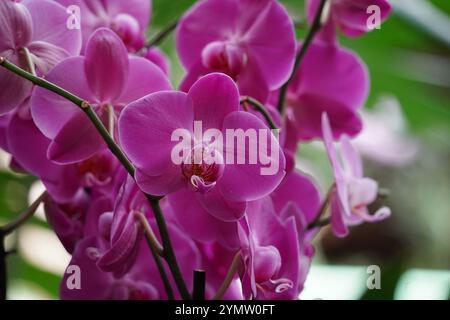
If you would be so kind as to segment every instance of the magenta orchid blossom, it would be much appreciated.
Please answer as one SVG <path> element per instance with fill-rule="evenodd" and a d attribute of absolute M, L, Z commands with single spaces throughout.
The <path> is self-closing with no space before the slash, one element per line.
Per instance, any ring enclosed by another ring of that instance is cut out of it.
<path fill-rule="evenodd" d="M 251 95 L 264 103 L 267 98 L 269 91 L 277 89 L 289 78 L 294 63 L 295 49 L 295 42 L 294 27 L 285 10 L 277 1 L 271 0 L 256 1 L 252 0 L 203 0 L 197 4 L 181 19 L 177 32 L 177 48 L 181 61 L 188 72 L 181 86 L 182 91 L 187 91 L 200 76 L 213 72 L 224 72 L 237 81 L 241 95 Z"/>
<path fill-rule="evenodd" d="M 125 105 L 150 93 L 171 88 L 169 81 L 159 68 L 144 58 L 129 57 L 124 45 L 118 36 L 108 29 L 102 27 L 94 33 L 87 44 L 85 56 L 65 60 L 47 75 L 47 80 L 51 81 L 66 89 L 76 93 L 87 101 L 94 105 L 94 109 L 114 136 L 118 116 Z M 93 125 L 76 106 L 55 94 L 37 87 L 31 101 L 32 116 L 39 129 L 52 141 L 48 150 L 48 156 L 52 161 L 63 164 L 75 163 L 89 158 L 99 151 L 107 148 Z M 90 143 L 85 143 L 87 138 Z"/>
<path fill-rule="evenodd" d="M 11 115 L 6 127 L 5 135 L 9 151 L 14 155 L 14 162 L 20 166 L 20 171 L 26 171 L 40 178 L 51 196 L 54 200 L 61 204 L 66 204 L 71 202 L 80 192 L 85 193 L 87 190 L 91 195 L 100 196 L 104 195 L 108 196 L 118 189 L 125 174 L 125 170 L 120 165 L 116 158 L 107 150 L 102 150 L 83 161 L 67 165 L 58 165 L 47 158 L 47 151 L 51 141 L 40 132 L 34 123 L 27 107 L 23 107 Z M 33 152 L 33 158 L 29 158 L 29 152 Z"/>
<path fill-rule="evenodd" d="M 348 235 L 348 226 L 357 225 L 366 222 L 377 222 L 388 218 L 391 214 L 390 208 L 384 207 L 380 208 L 374 215 L 370 215 L 367 207 L 376 200 L 378 193 L 378 186 L 377 182 L 369 178 L 364 177 L 361 158 L 356 150 L 351 144 L 348 137 L 344 136 L 341 141 L 341 153 L 343 165 L 341 163 L 334 147 L 330 124 L 329 123 L 328 117 L 325 113 L 322 118 L 324 140 L 327 152 L 332 165 L 335 182 L 335 186 L 331 196 L 331 215 L 333 231 L 338 236 L 342 237 Z"/>
<path fill-rule="evenodd" d="M 287 300 L 294 299 L 299 295 L 300 263 L 299 237 L 294 217 L 289 217 L 284 221 L 277 215 L 269 200 L 251 203 L 247 212 L 247 219 L 240 232 L 244 264 L 241 275 L 244 295 L 247 298 L 269 300 L 282 299 Z"/>
<path fill-rule="evenodd" d="M 306 141 L 322 137 L 321 118 L 323 112 L 328 112 L 333 134 L 336 139 L 343 134 L 354 136 L 362 130 L 362 123 L 357 111 L 363 107 L 368 94 L 369 82 L 368 72 L 363 62 L 351 51 L 333 46 L 319 41 L 311 44 L 305 57 L 288 90 L 286 100 L 287 118 L 296 129 L 288 131 L 295 134 L 297 140 Z M 275 103 L 278 97 L 277 93 L 272 94 Z"/>
<path fill-rule="evenodd" d="M 391 11 L 391 6 L 387 0 L 329 0 L 326 4 L 327 7 L 324 13 L 322 20 L 325 24 L 321 32 L 321 38 L 332 42 L 336 42 L 336 29 L 339 28 L 343 34 L 349 37 L 357 37 L 373 30 L 374 27 L 380 27 L 380 24 L 386 20 Z M 321 0 L 308 0 L 306 3 L 308 18 L 312 22 L 317 12 Z M 370 19 L 373 14 L 374 19 Z M 379 18 L 379 21 L 374 20 Z"/>
<path fill-rule="evenodd" d="M 126 107 L 119 121 L 119 132 L 121 143 L 126 153 L 137 168 L 136 179 L 142 189 L 151 194 L 162 196 L 189 190 L 191 201 L 196 201 L 220 223 L 237 221 L 244 215 L 247 201 L 253 201 L 264 197 L 274 190 L 284 176 L 285 160 L 276 139 L 263 122 L 251 114 L 239 110 L 239 97 L 238 90 L 232 79 L 225 75 L 217 73 L 205 76 L 195 83 L 187 94 L 180 92 L 161 92 L 150 95 Z M 260 140 L 264 142 L 268 148 L 266 155 L 276 170 L 272 175 L 261 175 L 264 165 L 260 162 L 250 163 L 251 151 L 231 141 L 219 141 L 218 134 L 226 138 L 232 130 L 239 130 L 244 133 L 248 130 L 253 130 L 266 133 Z M 180 138 L 185 138 L 184 145 L 179 163 L 174 163 L 173 157 Z M 156 148 L 160 151 L 149 160 L 148 154 Z M 180 136 L 173 136 L 180 128 L 184 130 Z M 197 224 L 200 212 L 195 215 L 197 219 L 192 218 L 192 222 Z M 191 218 L 181 213 L 183 221 Z M 197 130 L 200 124 L 205 134 Z M 244 151 L 244 159 L 238 159 Z M 214 161 L 208 162 L 210 155 Z"/>
<path fill-rule="evenodd" d="M 71 56 L 79 54 L 81 46 L 81 34 L 79 30 L 69 30 L 66 26 L 67 15 L 64 7 L 50 0 L 29 0 L 21 1 L 5 0 L 0 2 L 0 19 L 1 23 L 0 34 L 0 56 L 4 57 L 25 69 L 43 75 L 47 74 L 57 63 Z M 5 70 L 0 70 L 0 85 L 2 89 L 0 93 L 0 115 L 4 114 L 18 106 L 31 94 L 32 84 L 26 80 Z M 42 19 L 43 14 L 46 18 Z"/>
<path fill-rule="evenodd" d="M 150 21 L 152 2 L 151 0 L 131 0 L 127 1 L 117 0 L 55 0 L 68 9 L 74 8 L 73 15 L 81 21 L 74 21 L 80 23 L 83 39 L 83 52 L 89 39 L 96 30 L 103 27 L 112 29 L 118 35 L 129 50 L 134 51 L 138 50 L 144 45 L 145 39 L 145 31 Z"/>

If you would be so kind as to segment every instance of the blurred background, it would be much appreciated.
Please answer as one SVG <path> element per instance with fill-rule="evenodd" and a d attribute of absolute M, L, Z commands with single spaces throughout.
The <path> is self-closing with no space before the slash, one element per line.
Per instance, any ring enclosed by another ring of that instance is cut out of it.
<path fill-rule="evenodd" d="M 390 18 L 381 28 L 363 37 L 352 39 L 340 38 L 341 45 L 356 51 L 366 63 L 370 71 L 372 88 L 363 116 L 366 124 L 364 132 L 355 142 L 365 159 L 366 175 L 375 178 L 390 193 L 382 202 L 392 208 L 393 217 L 385 222 L 371 225 L 367 224 L 353 229 L 348 239 L 337 239 L 325 228 L 316 242 L 317 254 L 302 299 L 450 299 L 450 18 L 450 0 L 391 0 L 395 10 Z M 42 210 L 26 225 L 7 239 L 7 248 L 18 251 L 8 257 L 9 285 L 8 298 L 13 299 L 57 299 L 61 276 L 70 258 L 47 225 Z M 23 211 L 42 192 L 42 186 L 32 177 L 14 174 L 8 169 L 9 157 L 0 151 L 0 225 L 5 224 Z M 321 144 L 312 143 L 299 148 L 299 168 L 315 177 L 324 192 L 331 183 L 330 169 Z M 190 0 L 153 0 L 153 17 L 149 32 L 150 37 L 175 20 L 196 1 Z M 283 0 L 296 23 L 299 38 L 304 35 L 306 28 L 303 0 Z M 161 46 L 172 62 L 172 80 L 176 86 L 184 75 L 177 59 L 172 35 Z M 367 268 L 373 265 L 379 266 L 381 271 L 381 290 L 368 290 L 366 283 L 369 276 Z"/>

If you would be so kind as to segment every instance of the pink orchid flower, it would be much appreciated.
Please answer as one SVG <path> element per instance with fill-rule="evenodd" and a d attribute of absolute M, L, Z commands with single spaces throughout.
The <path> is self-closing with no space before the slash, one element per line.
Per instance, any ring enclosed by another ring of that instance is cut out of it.
<path fill-rule="evenodd" d="M 77 30 L 69 30 L 66 26 L 67 15 L 64 7 L 50 0 L 27 0 L 23 1 L 3 0 L 0 4 L 0 19 L 1 23 L 0 34 L 0 55 L 15 64 L 29 71 L 35 70 L 39 75 L 45 75 L 59 62 L 68 57 L 79 54 L 81 43 L 81 32 Z M 0 85 L 2 89 L 0 93 L 0 115 L 4 114 L 18 106 L 31 94 L 32 83 L 2 68 L 0 72 Z M 26 61 L 28 56 L 31 61 Z"/>
<path fill-rule="evenodd" d="M 117 278 L 122 276 L 127 273 L 134 263 L 136 259 L 140 243 L 143 237 L 143 231 L 135 215 L 141 213 L 145 215 L 148 213 L 149 217 L 153 215 L 147 200 L 132 178 L 128 177 L 122 187 L 118 195 L 114 197 L 116 200 L 113 212 L 106 212 L 101 216 L 99 226 L 103 227 L 99 231 L 110 244 L 110 248 L 102 255 L 97 264 L 100 269 L 106 272 L 113 272 Z"/>
<path fill-rule="evenodd" d="M 116 134 L 116 124 L 118 116 L 125 105 L 150 93 L 170 89 L 170 82 L 159 68 L 144 58 L 129 57 L 126 49 L 120 38 L 109 29 L 101 28 L 94 33 L 87 44 L 85 56 L 68 59 L 56 66 L 47 76 L 47 80 L 52 82 L 88 101 L 114 137 Z M 45 136 L 51 140 L 47 155 L 50 160 L 60 164 L 68 164 L 75 163 L 88 159 L 101 150 L 106 149 L 106 145 L 91 122 L 79 108 L 69 101 L 45 89 L 37 88 L 32 96 L 31 103 L 32 116 L 36 124 Z"/>
<path fill-rule="evenodd" d="M 182 91 L 187 91 L 200 76 L 213 72 L 221 72 L 225 73 L 237 81 L 241 94 L 251 96 L 263 102 L 267 100 L 269 91 L 278 89 L 289 77 L 295 60 L 295 37 L 293 23 L 285 9 L 276 0 L 231 0 L 227 1 L 219 0 L 203 0 L 194 5 L 181 19 L 177 32 L 177 48 L 181 61 L 188 73 L 181 86 Z"/>
<path fill-rule="evenodd" d="M 386 20 L 391 11 L 391 6 L 387 0 L 328 0 L 324 11 L 325 23 L 320 33 L 321 38 L 328 41 L 336 42 L 336 28 L 339 28 L 347 37 L 356 37 L 372 31 L 370 27 L 374 21 L 370 21 L 371 17 L 374 13 L 379 13 L 380 24 Z M 306 3 L 308 16 L 308 20 L 312 22 L 316 14 L 321 0 L 308 0 Z"/>
<path fill-rule="evenodd" d="M 125 1 L 121 0 L 55 0 L 67 8 L 78 8 L 71 12 L 75 15 L 79 13 L 79 17 L 73 16 L 80 19 L 80 25 L 83 36 L 83 52 L 84 52 L 89 38 L 97 29 L 102 27 L 109 28 L 115 32 L 122 40 L 129 50 L 135 51 L 141 48 L 145 42 L 145 31 L 150 22 L 152 0 L 129 0 Z"/>
<path fill-rule="evenodd" d="M 137 183 L 146 192 L 158 196 L 170 195 L 179 202 L 187 196 L 192 203 L 196 202 L 205 209 L 194 214 L 198 219 L 205 210 L 212 215 L 201 222 L 185 215 L 185 208 L 179 214 L 184 215 L 183 219 L 199 225 L 197 229 L 213 228 L 205 223 L 216 219 L 219 224 L 238 221 L 244 214 L 247 201 L 257 200 L 271 193 L 278 185 L 284 176 L 285 158 L 276 138 L 263 122 L 251 113 L 240 111 L 238 89 L 230 77 L 220 73 L 213 73 L 202 78 L 195 83 L 187 94 L 182 92 L 163 92 L 152 94 L 127 106 L 119 119 L 119 132 L 121 143 L 126 153 L 137 168 L 136 177 Z M 263 148 L 261 141 L 265 142 L 267 156 L 275 170 L 272 175 L 263 175 L 261 170 L 266 167 L 261 161 L 251 162 L 250 155 L 256 151 L 228 140 L 229 132 L 247 132 L 252 130 L 260 133 L 259 142 L 254 141 Z M 174 151 L 180 143 L 180 138 L 172 136 L 181 129 L 183 133 L 183 141 L 188 142 L 181 155 L 175 152 L 176 156 L 183 156 L 181 163 L 173 162 Z M 209 155 L 214 155 L 211 162 L 207 159 Z M 203 134 L 196 129 L 200 124 Z M 204 237 L 208 238 L 208 229 Z M 219 139 L 216 134 L 224 137 Z M 214 131 L 212 136 L 207 135 Z"/>
<path fill-rule="evenodd" d="M 171 70 L 170 60 L 169 59 L 165 53 L 160 49 L 156 47 L 152 47 L 152 48 L 147 49 L 144 55 L 143 56 L 147 59 L 152 62 L 156 65 L 168 76 L 170 76 Z"/>
<path fill-rule="evenodd" d="M 12 155 L 16 163 L 19 164 L 21 169 L 38 177 L 42 181 L 51 197 L 59 204 L 64 204 L 71 203 L 78 193 L 87 191 L 93 196 L 109 196 L 117 190 L 121 184 L 126 174 L 126 172 L 109 150 L 105 149 L 98 152 L 86 160 L 77 163 L 66 165 L 59 165 L 51 161 L 47 157 L 47 149 L 52 142 L 42 134 L 33 122 L 29 110 L 28 106 L 24 106 L 9 115 L 9 120 L 5 129 L 5 135 L 9 151 Z M 30 158 L 30 151 L 34 155 Z"/>
<path fill-rule="evenodd" d="M 378 193 L 378 186 L 377 182 L 369 178 L 363 177 L 362 161 L 358 153 L 351 144 L 347 136 L 342 137 L 341 141 L 341 147 L 342 165 L 339 159 L 335 148 L 333 144 L 333 139 L 330 124 L 328 119 L 328 115 L 324 113 L 322 117 L 322 121 L 324 141 L 326 148 L 332 167 L 335 180 L 335 186 L 330 198 L 331 208 L 331 220 L 334 233 L 341 238 L 348 234 L 348 226 L 358 225 L 364 222 L 377 222 L 388 218 L 391 214 L 390 208 L 382 207 L 374 215 L 370 215 L 367 207 L 376 200 Z"/>
<path fill-rule="evenodd" d="M 72 254 L 78 242 L 85 238 L 85 225 L 86 217 L 92 213 L 92 209 L 96 210 L 100 206 L 104 206 L 105 210 L 111 210 L 110 201 L 99 200 L 90 198 L 85 192 L 79 192 L 73 199 L 71 202 L 63 203 L 58 203 L 50 196 L 46 197 L 44 204 L 44 208 L 47 221 L 68 253 Z"/>
<path fill-rule="evenodd" d="M 358 110 L 363 107 L 368 94 L 369 84 L 369 78 L 367 68 L 354 52 L 318 41 L 311 44 L 288 90 L 286 102 L 286 117 L 295 128 L 287 132 L 296 135 L 287 139 L 306 141 L 322 137 L 321 118 L 323 112 L 329 113 L 333 135 L 336 139 L 343 134 L 354 136 L 362 130 L 362 122 L 358 114 Z M 274 104 L 278 99 L 278 93 L 274 92 L 271 100 Z"/>
<path fill-rule="evenodd" d="M 222 284 L 237 253 L 237 250 L 231 250 L 222 246 L 217 241 L 204 244 L 200 243 L 198 246 L 202 257 L 201 262 L 201 270 L 205 270 L 207 278 L 205 291 L 206 300 L 212 300 Z M 243 300 L 241 282 L 238 276 L 236 274 L 235 276 L 222 298 L 224 300 Z"/>
<path fill-rule="evenodd" d="M 243 294 L 246 299 L 269 300 L 292 300 L 297 298 L 299 293 L 300 265 L 300 257 L 299 238 L 295 218 L 291 216 L 284 221 L 276 214 L 270 200 L 266 198 L 249 204 L 245 221 L 243 220 L 240 225 L 240 235 L 242 251 L 242 256 L 244 264 L 240 272 Z"/>
<path fill-rule="evenodd" d="M 62 299 L 77 300 L 167 300 L 164 286 L 150 251 L 146 243 L 140 243 L 135 246 L 138 250 L 135 257 L 128 267 L 128 271 L 122 275 L 106 272 L 99 268 L 99 263 L 110 250 L 111 244 L 101 235 L 87 237 L 78 243 L 68 266 L 79 266 L 81 275 L 81 290 L 72 290 L 68 287 L 70 272 L 66 272 L 60 286 L 60 295 Z M 168 229 L 171 236 L 172 243 L 176 250 L 181 271 L 187 283 L 192 283 L 193 279 L 192 270 L 199 268 L 201 264 L 201 257 L 196 244 L 173 224 L 169 224 Z M 152 219 L 149 225 L 156 231 L 156 223 Z M 169 272 L 166 266 L 166 274 Z M 172 288 L 176 285 L 172 282 Z"/>
<path fill-rule="evenodd" d="M 295 221 L 298 233 L 298 238 L 300 254 L 300 271 L 297 291 L 300 293 L 303 289 L 315 252 L 312 242 L 313 238 L 317 235 L 319 229 L 308 230 L 308 226 L 315 220 L 320 210 L 321 202 L 319 190 L 311 178 L 296 171 L 291 171 L 285 178 L 278 188 L 272 193 L 270 197 L 272 201 L 274 209 L 283 222 L 292 217 Z"/>

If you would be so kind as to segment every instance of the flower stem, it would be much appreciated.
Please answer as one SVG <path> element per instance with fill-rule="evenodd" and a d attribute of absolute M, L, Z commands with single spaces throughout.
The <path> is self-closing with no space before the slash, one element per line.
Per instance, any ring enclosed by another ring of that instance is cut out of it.
<path fill-rule="evenodd" d="M 108 131 L 98 116 L 92 108 L 89 103 L 64 89 L 44 79 L 37 77 L 32 74 L 9 62 L 4 57 L 0 57 L 0 66 L 30 81 L 36 85 L 51 91 L 72 102 L 79 107 L 89 118 L 111 151 L 122 164 L 129 174 L 134 178 L 135 168 L 120 148 L 112 138 Z M 190 296 L 179 268 L 170 240 L 165 220 L 158 202 L 162 198 L 146 194 L 154 213 L 159 229 L 161 237 L 163 241 L 164 252 L 164 256 L 167 262 L 183 299 L 190 300 Z"/>
<path fill-rule="evenodd" d="M 288 81 L 284 84 L 280 90 L 279 98 L 277 108 L 279 110 L 280 114 L 284 114 L 285 105 L 285 101 L 287 93 L 288 88 L 297 72 L 302 60 L 306 53 L 316 34 L 320 29 L 322 25 L 321 20 L 322 16 L 327 0 L 321 0 L 319 7 L 316 14 L 312 25 L 296 57 L 293 71 Z"/>
<path fill-rule="evenodd" d="M 330 224 L 330 218 L 328 218 L 322 219 L 322 217 L 326 212 L 328 209 L 330 202 L 332 193 L 335 188 L 335 187 L 334 183 L 330 188 L 325 199 L 324 200 L 313 222 L 312 222 L 308 225 L 307 230 L 311 230 L 319 227 L 323 227 L 329 224 Z"/>
<path fill-rule="evenodd" d="M 47 192 L 44 192 L 38 199 L 34 201 L 28 209 L 20 216 L 14 221 L 10 223 L 5 226 L 0 228 L 0 301 L 6 300 L 7 284 L 7 275 L 6 258 L 8 254 L 5 247 L 5 240 L 6 236 L 10 234 L 17 229 L 32 217 L 41 203 L 44 201 L 47 196 Z"/>
<path fill-rule="evenodd" d="M 156 219 L 163 244 L 164 252 L 164 257 L 168 264 L 178 289 L 183 300 L 191 300 L 190 294 L 185 282 L 177 261 L 170 238 L 165 220 L 160 206 L 159 201 L 148 195 L 147 196 Z"/>
<path fill-rule="evenodd" d="M 30 51 L 29 52 L 28 48 L 24 47 L 22 50 L 25 57 L 29 72 L 34 75 L 36 76 L 37 75 L 34 62 L 33 62 Z"/>
<path fill-rule="evenodd" d="M 203 270 L 194 270 L 194 274 L 193 293 L 193 300 L 200 301 L 205 300 L 206 278 L 206 272 Z"/>
<path fill-rule="evenodd" d="M 171 23 L 164 28 L 158 33 L 150 40 L 149 40 L 145 46 L 145 48 L 150 48 L 158 45 L 163 41 L 175 30 L 177 26 L 179 21 L 175 19 L 175 21 Z"/>
<path fill-rule="evenodd" d="M 235 255 L 231 264 L 228 272 L 224 280 L 219 289 L 213 298 L 213 300 L 221 300 L 224 294 L 225 294 L 234 278 L 235 275 L 242 261 L 241 252 L 239 251 Z"/>
<path fill-rule="evenodd" d="M 145 238 L 146 236 L 147 243 L 151 251 L 159 272 L 164 285 L 168 300 L 174 300 L 174 294 L 171 285 L 164 267 L 162 263 L 161 258 L 164 254 L 164 250 L 159 242 L 156 237 L 144 214 L 142 213 L 137 213 L 135 216 L 141 225 L 144 230 Z"/>
<path fill-rule="evenodd" d="M 144 214 L 139 212 L 140 213 L 136 213 L 135 217 L 139 222 L 144 231 L 145 236 L 147 239 L 150 245 L 155 251 L 158 255 L 159 256 L 163 257 L 164 255 L 164 250 L 162 246 L 157 239 L 155 235 Z"/>
<path fill-rule="evenodd" d="M 7 288 L 7 272 L 6 261 L 7 253 L 5 247 L 5 235 L 1 233 L 0 234 L 0 301 L 2 301 L 6 300 Z"/>
<path fill-rule="evenodd" d="M 272 130 L 278 130 L 278 128 L 271 116 L 264 105 L 255 99 L 252 98 L 248 96 L 245 96 L 241 97 L 240 103 L 243 104 L 247 103 L 251 105 L 259 112 L 263 115 Z"/>

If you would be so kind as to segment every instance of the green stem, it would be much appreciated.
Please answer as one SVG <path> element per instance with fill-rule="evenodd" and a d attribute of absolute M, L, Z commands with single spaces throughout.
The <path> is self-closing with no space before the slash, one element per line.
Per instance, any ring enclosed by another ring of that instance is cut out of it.
<path fill-rule="evenodd" d="M 259 112 L 263 115 L 272 130 L 278 130 L 278 128 L 271 116 L 263 104 L 262 104 L 258 101 L 248 96 L 243 96 L 240 101 L 241 105 L 247 103 L 251 105 Z"/>
<path fill-rule="evenodd" d="M 0 57 L 0 66 L 30 81 L 36 85 L 51 91 L 72 102 L 79 107 L 89 118 L 111 151 L 122 164 L 133 178 L 135 173 L 135 168 L 112 138 L 108 131 L 89 103 L 73 94 L 54 84 L 44 79 L 37 77 L 32 74 L 9 62 L 4 57 Z M 165 257 L 183 299 L 190 300 L 190 295 L 188 291 L 178 265 L 171 243 L 164 218 L 159 205 L 160 198 L 152 195 L 146 194 L 155 215 L 164 247 Z"/>
<path fill-rule="evenodd" d="M 240 251 L 236 253 L 230 266 L 226 276 L 219 289 L 213 298 L 213 300 L 221 300 L 224 294 L 225 294 L 234 278 L 235 275 L 238 269 L 242 262 L 241 251 Z"/>
<path fill-rule="evenodd" d="M 5 235 L 0 232 L 0 301 L 2 301 L 6 300 L 7 296 L 7 273 L 6 260 L 7 254 L 5 246 Z"/>
<path fill-rule="evenodd" d="M 14 221 L 10 223 L 5 226 L 0 228 L 0 301 L 6 300 L 7 286 L 7 271 L 6 260 L 8 253 L 5 247 L 5 240 L 6 236 L 10 234 L 17 229 L 32 217 L 41 203 L 44 201 L 47 196 L 47 192 L 44 192 L 38 199 L 34 201 L 28 209 L 20 216 Z"/>
<path fill-rule="evenodd" d="M 183 300 L 191 300 L 190 294 L 185 282 L 177 261 L 170 238 L 165 220 L 158 200 L 155 200 L 154 198 L 147 196 L 151 206 L 157 222 L 164 249 L 164 256 L 168 264 L 175 282 Z"/>
<path fill-rule="evenodd" d="M 47 192 L 43 192 L 39 198 L 35 200 L 25 212 L 14 221 L 5 226 L 0 228 L 0 233 L 4 235 L 9 235 L 32 217 L 38 208 L 40 204 L 44 201 L 47 196 Z"/>
<path fill-rule="evenodd" d="M 29 52 L 28 48 L 24 47 L 22 50 L 26 60 L 28 68 L 30 73 L 36 76 L 37 75 L 34 62 L 33 61 L 30 51 Z"/>
<path fill-rule="evenodd" d="M 318 10 L 316 14 L 312 25 L 296 57 L 293 71 L 288 81 L 284 84 L 280 90 L 279 98 L 277 108 L 279 110 L 280 114 L 284 114 L 285 105 L 285 101 L 288 89 L 289 86 L 295 76 L 302 61 L 306 53 L 316 34 L 321 28 L 321 20 L 323 11 L 327 0 L 321 0 Z"/>
<path fill-rule="evenodd" d="M 311 230 L 316 228 L 318 227 L 322 227 L 328 225 L 330 222 L 330 218 L 322 219 L 322 217 L 326 212 L 328 209 L 330 202 L 332 193 L 335 188 L 335 184 L 333 184 L 330 188 L 316 216 L 315 220 L 308 225 L 307 230 Z"/>
<path fill-rule="evenodd" d="M 144 230 L 145 237 L 154 259 L 162 280 L 168 299 L 169 300 L 174 300 L 174 293 L 164 267 L 162 263 L 161 258 L 163 256 L 164 252 L 163 248 L 159 243 L 154 234 L 152 229 L 147 220 L 147 219 L 143 213 L 137 213 L 135 216 L 138 221 L 139 221 L 141 225 Z"/>
<path fill-rule="evenodd" d="M 150 48 L 158 45 L 175 30 L 178 24 L 178 20 L 175 21 L 168 25 L 158 33 L 150 40 L 148 42 L 145 46 L 146 48 Z"/>

